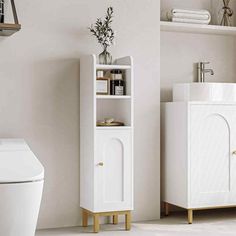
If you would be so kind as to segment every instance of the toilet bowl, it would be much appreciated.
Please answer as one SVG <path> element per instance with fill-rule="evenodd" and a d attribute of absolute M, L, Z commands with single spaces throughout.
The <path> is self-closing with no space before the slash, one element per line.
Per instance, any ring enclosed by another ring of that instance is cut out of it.
<path fill-rule="evenodd" d="M 44 180 L 44 169 L 43 167 L 24 140 L 14 139 L 0 139 L 0 236 L 34 236 L 36 228 L 42 195 Z"/>

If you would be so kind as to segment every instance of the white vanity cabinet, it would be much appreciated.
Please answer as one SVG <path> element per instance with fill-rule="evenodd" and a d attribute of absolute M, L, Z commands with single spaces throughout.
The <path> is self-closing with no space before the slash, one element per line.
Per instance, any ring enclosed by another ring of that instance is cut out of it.
<path fill-rule="evenodd" d="M 114 65 L 99 65 L 95 55 L 88 55 L 81 58 L 80 63 L 80 207 L 82 208 L 83 220 L 83 226 L 87 226 L 88 222 L 88 214 L 94 217 L 94 232 L 99 232 L 99 216 L 112 216 L 114 225 L 118 223 L 118 215 L 125 215 L 126 230 L 130 230 L 131 214 L 133 207 L 133 107 L 133 59 L 129 56 L 116 60 Z M 112 70 L 121 70 L 124 77 L 126 94 L 124 95 L 104 95 L 96 94 L 96 76 L 97 72 L 102 70 L 106 75 Z M 113 118 L 117 121 L 123 122 L 125 126 L 97 126 L 97 121 L 102 121 L 106 118 Z"/>
<path fill-rule="evenodd" d="M 173 102 L 163 104 L 162 109 L 162 120 L 163 128 L 162 132 L 163 142 L 162 148 L 163 178 L 163 201 L 168 204 L 171 204 L 185 208 L 189 210 L 189 224 L 192 220 L 192 210 L 198 209 L 236 206 L 236 104 L 224 103 L 190 102 Z"/>

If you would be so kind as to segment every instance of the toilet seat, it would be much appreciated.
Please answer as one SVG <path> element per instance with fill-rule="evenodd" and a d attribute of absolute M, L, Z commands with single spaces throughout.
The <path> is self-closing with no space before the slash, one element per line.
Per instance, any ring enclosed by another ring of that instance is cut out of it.
<path fill-rule="evenodd" d="M 0 184 L 23 183 L 41 181 L 44 179 L 44 169 L 43 167 L 29 147 L 24 140 L 20 139 L 0 139 Z"/>

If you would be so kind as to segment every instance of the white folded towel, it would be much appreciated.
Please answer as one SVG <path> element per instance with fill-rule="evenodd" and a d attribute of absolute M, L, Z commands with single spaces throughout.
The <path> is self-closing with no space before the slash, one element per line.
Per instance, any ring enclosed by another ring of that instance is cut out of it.
<path fill-rule="evenodd" d="M 171 17 L 173 22 L 191 23 L 198 24 L 209 24 L 211 20 L 211 15 L 209 11 L 205 10 L 196 10 L 178 9 L 173 9 L 171 12 Z"/>
<path fill-rule="evenodd" d="M 190 19 L 205 20 L 209 20 L 210 16 L 210 15 L 205 14 L 199 15 L 201 14 L 197 15 L 199 14 L 182 13 L 174 13 L 173 12 L 172 17 L 179 18 Z"/>
<path fill-rule="evenodd" d="M 185 13 L 201 15 L 206 15 L 210 14 L 209 11 L 205 10 L 201 10 L 187 9 L 172 9 L 172 13 Z"/>
<path fill-rule="evenodd" d="M 173 17 L 172 20 L 172 22 L 186 23 L 195 24 L 201 24 L 208 25 L 210 21 L 206 20 L 201 20 L 191 19 L 177 18 Z"/>

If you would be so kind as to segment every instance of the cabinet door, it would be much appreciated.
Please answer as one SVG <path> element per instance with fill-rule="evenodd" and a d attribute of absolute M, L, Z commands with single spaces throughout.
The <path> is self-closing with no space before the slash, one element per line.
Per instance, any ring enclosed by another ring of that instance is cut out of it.
<path fill-rule="evenodd" d="M 233 162 L 232 148 L 235 144 L 232 138 L 236 130 L 233 126 L 235 122 L 233 115 L 236 111 L 235 107 L 230 105 L 191 105 L 190 112 L 190 144 L 189 148 L 190 156 L 189 164 L 190 174 L 189 172 L 190 180 L 190 207 L 200 207 L 223 206 L 228 205 L 234 190 L 233 189 L 232 180 L 233 176 L 231 172 L 234 164 Z"/>
<path fill-rule="evenodd" d="M 229 108 L 229 113 L 228 117 L 230 133 L 230 175 L 230 190 L 229 205 L 236 205 L 236 153 L 235 155 L 236 147 L 236 105 L 231 105 Z"/>
<path fill-rule="evenodd" d="M 132 178 L 133 174 L 132 153 L 132 135 L 131 130 L 123 129 L 118 130 L 114 129 L 104 129 L 100 130 L 97 130 L 96 137 L 95 170 L 95 210 L 99 212 L 128 210 L 132 210 L 133 200 L 133 187 Z"/>

